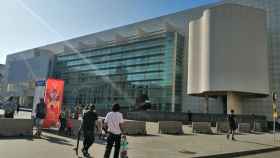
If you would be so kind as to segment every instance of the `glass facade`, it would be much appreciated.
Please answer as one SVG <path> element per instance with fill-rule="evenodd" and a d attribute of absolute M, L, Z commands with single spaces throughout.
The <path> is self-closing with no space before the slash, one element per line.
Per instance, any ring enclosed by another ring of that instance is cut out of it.
<path fill-rule="evenodd" d="M 114 101 L 120 103 L 123 107 L 132 108 L 139 106 L 147 100 L 151 101 L 154 109 L 162 111 L 177 111 L 181 110 L 181 98 L 182 90 L 181 86 L 182 78 L 182 56 L 184 49 L 184 38 L 178 32 L 173 32 L 157 31 L 145 36 L 133 36 L 129 37 L 124 41 L 112 41 L 104 45 L 90 49 L 82 50 L 77 53 L 66 52 L 58 55 L 56 60 L 55 77 L 65 80 L 65 90 L 64 103 L 72 106 L 78 104 L 88 104 L 92 103 L 96 104 L 97 108 L 102 109 L 109 108 Z"/>

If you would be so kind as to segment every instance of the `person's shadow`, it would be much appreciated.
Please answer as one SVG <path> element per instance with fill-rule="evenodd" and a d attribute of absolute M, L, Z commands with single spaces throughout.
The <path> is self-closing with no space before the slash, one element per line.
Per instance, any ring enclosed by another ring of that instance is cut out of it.
<path fill-rule="evenodd" d="M 43 139 L 48 141 L 48 142 L 62 145 L 73 146 L 73 144 L 72 144 L 68 141 L 64 139 L 60 138 L 47 135 L 42 136 L 44 137 L 40 137 Z"/>

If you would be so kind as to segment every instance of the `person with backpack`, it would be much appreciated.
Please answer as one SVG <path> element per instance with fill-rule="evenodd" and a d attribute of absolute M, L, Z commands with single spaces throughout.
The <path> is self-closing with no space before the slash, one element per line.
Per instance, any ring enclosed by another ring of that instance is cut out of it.
<path fill-rule="evenodd" d="M 90 157 L 90 153 L 89 155 L 88 150 L 94 142 L 95 138 L 95 134 L 96 122 L 98 118 L 98 117 L 95 111 L 95 105 L 91 105 L 89 108 L 89 110 L 85 112 L 83 116 L 82 127 L 81 127 L 83 134 L 84 137 L 83 144 L 82 152 L 85 157 Z"/>
<path fill-rule="evenodd" d="M 230 112 L 229 116 L 228 114 L 228 119 L 229 127 L 230 127 L 229 131 L 227 135 L 227 139 L 229 139 L 231 133 L 232 137 L 232 141 L 233 140 L 235 141 L 236 139 L 234 137 L 235 131 L 237 128 L 237 124 L 234 113 L 234 112 L 233 108 Z"/>
<path fill-rule="evenodd" d="M 39 103 L 36 106 L 36 128 L 37 130 L 35 135 L 40 137 L 42 133 L 42 127 L 44 119 L 46 115 L 46 104 L 44 103 L 44 99 L 41 98 Z"/>
<path fill-rule="evenodd" d="M 122 113 L 118 112 L 120 111 L 120 105 L 118 104 L 114 104 L 112 107 L 112 112 L 110 112 L 106 115 L 105 120 L 104 122 L 108 130 L 109 135 L 107 139 L 107 143 L 105 152 L 104 157 L 105 158 L 109 158 L 113 145 L 115 144 L 114 158 L 119 158 L 120 147 L 121 143 L 122 127 L 122 125 L 124 122 Z"/>

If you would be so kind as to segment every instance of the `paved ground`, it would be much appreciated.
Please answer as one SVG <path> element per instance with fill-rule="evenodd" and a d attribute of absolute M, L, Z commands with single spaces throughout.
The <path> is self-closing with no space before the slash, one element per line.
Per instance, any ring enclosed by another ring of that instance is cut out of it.
<path fill-rule="evenodd" d="M 238 135 L 237 138 L 239 140 L 234 142 L 226 140 L 224 135 L 204 135 L 200 134 L 196 135 L 192 135 L 189 126 L 184 126 L 185 135 L 178 136 L 172 135 L 162 135 L 157 133 L 157 124 L 153 123 L 147 123 L 148 131 L 151 135 L 148 136 L 128 137 L 129 145 L 129 156 L 133 158 L 183 158 L 207 155 L 251 150 L 268 148 L 280 145 L 280 142 L 274 143 L 272 134 L 262 134 Z M 34 158 L 32 157 L 41 158 L 54 158 L 58 157 L 63 158 L 72 158 L 76 157 L 73 150 L 75 142 L 74 139 L 63 137 L 53 134 L 45 133 L 43 139 L 20 139 L 16 138 L 6 139 L 0 139 L 0 157 L 7 158 Z M 96 158 L 102 158 L 103 156 L 105 146 L 102 141 L 98 141 L 90 150 L 91 154 Z"/>

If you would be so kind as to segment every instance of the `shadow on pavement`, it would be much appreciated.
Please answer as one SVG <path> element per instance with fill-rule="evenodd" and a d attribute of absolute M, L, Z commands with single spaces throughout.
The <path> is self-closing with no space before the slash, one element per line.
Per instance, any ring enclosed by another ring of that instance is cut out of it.
<path fill-rule="evenodd" d="M 48 142 L 57 144 L 71 146 L 75 146 L 73 144 L 69 143 L 70 142 L 66 140 L 61 138 L 51 136 L 45 135 L 41 137 L 43 139 L 48 141 Z"/>
<path fill-rule="evenodd" d="M 161 134 L 164 135 L 176 136 L 180 137 L 181 136 L 194 136 L 197 134 L 193 133 L 184 133 L 182 134 Z M 159 135 L 154 135 L 157 136 L 161 136 Z"/>
<path fill-rule="evenodd" d="M 33 141 L 33 137 L 31 136 L 0 136 L 0 140 L 17 140 L 15 139 L 20 140 L 26 140 Z"/>
<path fill-rule="evenodd" d="M 96 144 L 105 145 L 106 145 L 106 142 L 108 141 L 101 139 L 95 139 L 94 143 Z"/>
<path fill-rule="evenodd" d="M 160 137 L 160 135 L 152 134 L 148 134 L 146 135 L 128 135 L 126 136 L 133 137 Z"/>
<path fill-rule="evenodd" d="M 187 150 L 183 149 L 185 150 L 180 150 L 178 151 L 179 153 L 193 155 L 197 153 L 189 150 Z"/>

